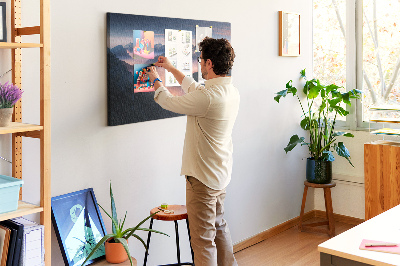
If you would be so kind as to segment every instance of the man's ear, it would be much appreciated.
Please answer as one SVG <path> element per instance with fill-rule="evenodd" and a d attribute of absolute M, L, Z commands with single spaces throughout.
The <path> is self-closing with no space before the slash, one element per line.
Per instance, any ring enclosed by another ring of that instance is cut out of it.
<path fill-rule="evenodd" d="M 209 59 L 207 59 L 206 64 L 206 66 L 208 66 L 212 69 L 213 68 L 213 64 L 211 60 Z"/>

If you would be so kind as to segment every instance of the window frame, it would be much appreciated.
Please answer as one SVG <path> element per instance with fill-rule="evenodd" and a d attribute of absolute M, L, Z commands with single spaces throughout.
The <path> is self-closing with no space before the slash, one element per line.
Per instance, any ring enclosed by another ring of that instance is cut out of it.
<path fill-rule="evenodd" d="M 359 90 L 363 91 L 363 0 L 346 0 L 346 34 L 345 38 L 346 44 L 346 91 L 349 91 L 355 88 Z M 383 126 L 393 128 L 400 128 L 400 125 L 394 124 L 387 125 L 382 123 L 368 122 L 363 122 L 363 108 L 361 99 L 351 99 L 351 106 L 347 106 L 346 108 L 349 113 L 345 118 L 345 120 L 336 120 L 336 128 L 341 130 L 368 131 L 381 128 Z"/>

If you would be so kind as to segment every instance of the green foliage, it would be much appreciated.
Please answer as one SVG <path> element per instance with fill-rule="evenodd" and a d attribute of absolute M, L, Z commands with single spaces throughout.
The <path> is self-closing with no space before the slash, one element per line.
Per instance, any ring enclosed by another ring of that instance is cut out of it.
<path fill-rule="evenodd" d="M 305 137 L 300 137 L 296 134 L 291 137 L 288 144 L 284 149 L 286 153 L 290 151 L 299 144 L 308 146 L 311 157 L 317 160 L 334 161 L 335 159 L 332 153 L 333 149 L 338 155 L 347 159 L 350 164 L 354 167 L 350 160 L 350 154 L 343 142 L 335 143 L 338 136 L 350 137 L 354 137 L 353 134 L 345 132 L 335 132 L 334 129 L 337 116 L 345 116 L 350 113 L 339 104 L 343 103 L 350 106 L 351 104 L 351 99 L 360 98 L 361 91 L 354 89 L 344 93 L 339 92 L 341 87 L 334 84 L 326 85 L 322 85 L 318 79 L 307 80 L 305 69 L 300 71 L 300 77 L 304 79 L 305 83 L 303 89 L 301 90 L 306 97 L 307 105 L 306 111 L 297 93 L 298 91 L 292 84 L 292 79 L 286 85 L 286 89 L 276 93 L 274 100 L 278 102 L 282 97 L 286 97 L 289 93 L 298 98 L 302 112 L 302 119 L 300 123 L 301 128 L 310 132 L 310 142 L 305 142 Z M 312 111 L 312 107 L 316 102 L 320 103 L 315 112 Z"/>
<path fill-rule="evenodd" d="M 133 264 L 128 245 L 127 239 L 132 236 L 140 241 L 143 245 L 147 251 L 147 246 L 141 237 L 134 233 L 138 230 L 143 231 L 150 231 L 156 233 L 162 234 L 168 236 L 170 236 L 162 232 L 151 229 L 143 228 L 139 227 L 158 212 L 157 212 L 147 217 L 134 227 L 123 230 L 126 218 L 127 212 L 126 212 L 123 220 L 118 221 L 116 208 L 114 199 L 112 191 L 111 182 L 110 183 L 110 192 L 111 206 L 111 210 L 112 216 L 99 204 L 98 205 L 105 213 L 111 220 L 112 222 L 113 233 L 105 235 L 96 245 L 86 259 L 82 264 L 82 266 L 87 262 L 90 258 L 108 239 L 113 238 L 116 243 L 121 243 L 123 246 L 127 254 L 131 264 L 133 266 Z"/>

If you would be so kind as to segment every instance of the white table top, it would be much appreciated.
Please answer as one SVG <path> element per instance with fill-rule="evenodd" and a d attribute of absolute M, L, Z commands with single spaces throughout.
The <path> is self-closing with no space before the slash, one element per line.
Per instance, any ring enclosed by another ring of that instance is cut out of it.
<path fill-rule="evenodd" d="M 394 254 L 372 251 L 360 250 L 359 247 L 363 239 L 375 240 L 389 242 L 400 243 L 400 205 L 399 205 L 353 228 L 326 241 L 318 246 L 318 251 L 329 254 L 357 261 L 374 265 L 400 265 L 400 254 Z"/>

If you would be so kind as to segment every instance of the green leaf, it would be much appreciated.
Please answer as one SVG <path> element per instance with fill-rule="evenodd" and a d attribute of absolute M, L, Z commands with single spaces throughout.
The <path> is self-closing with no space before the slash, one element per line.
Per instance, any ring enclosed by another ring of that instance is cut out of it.
<path fill-rule="evenodd" d="M 334 137 L 341 136 L 345 134 L 346 134 L 346 132 L 342 132 L 336 131 L 338 132 L 335 132 L 331 135 Z"/>
<path fill-rule="evenodd" d="M 334 161 L 335 159 L 331 151 L 323 151 L 322 154 L 321 159 L 323 159 L 325 161 Z"/>
<path fill-rule="evenodd" d="M 332 98 L 334 99 L 329 99 L 328 102 L 331 108 L 332 107 L 338 106 L 336 105 L 342 101 L 342 97 L 340 96 L 341 97 Z"/>
<path fill-rule="evenodd" d="M 301 78 L 307 79 L 306 78 L 306 74 L 305 69 L 304 69 L 300 71 Z"/>
<path fill-rule="evenodd" d="M 133 263 L 130 253 L 127 241 L 125 238 L 114 238 L 115 241 L 122 244 L 127 254 L 131 264 L 131 266 L 133 266 Z"/>
<path fill-rule="evenodd" d="M 278 104 L 281 97 L 285 97 L 287 94 L 288 89 L 284 89 L 286 90 L 278 91 L 280 92 L 276 93 L 278 95 L 274 97 L 274 100 L 278 102 Z"/>
<path fill-rule="evenodd" d="M 321 87 L 319 86 L 314 86 L 311 88 L 310 89 L 307 96 L 309 99 L 313 99 L 317 97 L 318 96 L 321 89 Z"/>
<path fill-rule="evenodd" d="M 115 228 L 118 228 L 118 221 L 117 221 L 102 207 L 99 203 L 98 205 L 106 214 L 111 220 L 114 228 L 115 225 Z M 117 235 L 117 234 L 118 233 L 116 229 L 114 233 L 114 229 L 112 234 Z"/>
<path fill-rule="evenodd" d="M 89 254 L 85 260 L 81 265 L 82 266 L 86 265 L 85 264 L 91 257 L 100 247 L 107 239 L 114 237 L 114 234 L 110 234 L 103 236 L 101 239 L 92 250 L 90 254 Z"/>
<path fill-rule="evenodd" d="M 150 215 L 141 221 L 139 224 L 132 228 L 130 228 L 124 231 L 125 232 L 121 235 L 125 235 L 129 229 L 129 231 L 132 231 L 126 236 L 125 237 L 127 240 L 141 225 L 160 211 L 158 211 Z"/>
<path fill-rule="evenodd" d="M 138 235 L 134 234 L 132 236 L 139 240 L 143 245 L 143 247 L 144 245 L 146 252 L 148 248 L 147 247 L 145 243 L 142 238 L 141 239 Z"/>
<path fill-rule="evenodd" d="M 336 107 L 331 107 L 336 111 L 337 111 L 340 116 L 345 116 L 350 113 L 343 108 L 339 106 L 334 106 Z"/>
<path fill-rule="evenodd" d="M 355 136 L 351 133 L 346 133 L 342 136 L 349 137 L 353 137 Z"/>
<path fill-rule="evenodd" d="M 122 222 L 120 227 L 122 231 L 123 226 L 124 226 L 127 214 L 127 212 L 126 210 L 125 216 L 123 222 Z"/>
<path fill-rule="evenodd" d="M 350 96 L 348 92 L 346 93 L 342 93 L 342 96 L 343 102 L 347 104 L 347 105 L 351 105 L 350 98 Z"/>
<path fill-rule="evenodd" d="M 112 218 L 116 221 L 118 221 L 117 211 L 116 210 L 115 203 L 112 191 L 111 182 L 110 180 L 110 192 L 111 204 Z M 117 230 L 118 224 L 117 222 L 117 226 L 116 224 L 115 226 L 113 222 L 112 229 L 112 230 L 115 235 Z"/>
<path fill-rule="evenodd" d="M 336 151 L 338 155 L 347 159 L 350 164 L 354 167 L 355 166 L 351 163 L 350 158 L 350 154 L 348 150 L 343 143 L 344 142 L 339 142 L 336 146 L 335 144 Z"/>
<path fill-rule="evenodd" d="M 290 140 L 286 148 L 283 149 L 287 152 L 286 153 L 290 151 L 298 144 L 303 142 L 305 138 L 303 137 L 301 137 L 300 139 L 298 135 L 293 135 L 290 139 Z"/>
<path fill-rule="evenodd" d="M 146 231 L 148 231 L 156 233 L 165 235 L 169 237 L 171 237 L 167 234 L 153 229 L 143 228 L 137 228 L 137 230 Z"/>
<path fill-rule="evenodd" d="M 333 91 L 334 92 L 336 92 L 338 89 L 340 87 L 334 84 L 332 84 L 327 86 L 326 85 L 326 89 L 327 93 L 329 93 Z"/>
<path fill-rule="evenodd" d="M 310 130 L 310 122 L 309 124 L 310 120 L 309 117 L 305 117 L 300 123 L 301 128 L 305 130 Z"/>

